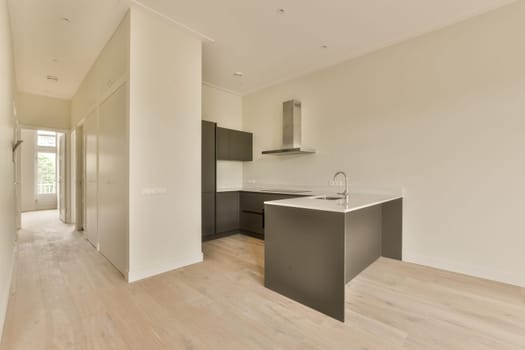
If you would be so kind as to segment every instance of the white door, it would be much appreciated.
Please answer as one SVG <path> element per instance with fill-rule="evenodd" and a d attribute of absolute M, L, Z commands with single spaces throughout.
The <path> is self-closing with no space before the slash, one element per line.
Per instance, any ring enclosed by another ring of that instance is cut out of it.
<path fill-rule="evenodd" d="M 84 174 L 85 182 L 84 192 L 85 196 L 85 203 L 84 228 L 87 239 L 92 244 L 98 249 L 99 248 L 98 229 L 98 212 L 97 208 L 98 202 L 98 153 L 98 122 L 96 112 L 94 112 L 88 116 L 84 124 L 84 134 L 85 176 Z"/>
<path fill-rule="evenodd" d="M 128 154 L 127 127 L 127 91 L 124 85 L 114 92 L 100 107 L 99 131 L 99 232 L 100 252 L 118 269 L 125 275 L 128 268 Z"/>
<path fill-rule="evenodd" d="M 65 134 L 61 133 L 57 135 L 58 137 L 58 147 L 57 151 L 58 159 L 58 201 L 59 217 L 62 222 L 66 222 L 66 212 L 67 208 L 66 203 L 66 144 L 66 138 Z"/>

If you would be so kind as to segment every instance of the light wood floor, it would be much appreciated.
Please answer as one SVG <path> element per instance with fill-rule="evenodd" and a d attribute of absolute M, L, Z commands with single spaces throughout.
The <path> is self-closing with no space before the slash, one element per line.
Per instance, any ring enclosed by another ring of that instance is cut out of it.
<path fill-rule="evenodd" d="M 525 349 L 525 293 L 523 289 L 386 259 L 380 259 L 350 283 L 347 289 L 346 324 L 340 323 L 268 290 L 263 287 L 263 245 L 261 241 L 238 235 L 204 244 L 205 262 L 132 284 L 127 284 L 115 269 L 69 226 L 53 221 L 48 211 L 25 216 L 25 229 L 20 232 L 13 293 L 9 302 L 7 320 L 1 350 L 30 349 L 272 349 L 416 349 L 420 350 L 447 349 L 493 350 L 498 349 Z"/>

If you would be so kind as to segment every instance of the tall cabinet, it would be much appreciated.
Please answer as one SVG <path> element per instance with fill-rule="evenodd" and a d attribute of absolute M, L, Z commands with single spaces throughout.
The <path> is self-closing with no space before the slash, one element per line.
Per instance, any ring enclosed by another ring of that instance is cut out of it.
<path fill-rule="evenodd" d="M 240 199 L 238 191 L 224 192 L 217 193 L 217 160 L 238 161 L 251 161 L 253 158 L 253 146 L 252 146 L 253 134 L 242 131 L 218 127 L 216 123 L 208 121 L 202 121 L 202 193 L 202 238 L 204 241 L 230 234 L 239 230 L 240 224 Z"/>
<path fill-rule="evenodd" d="M 206 121 L 202 121 L 202 145 L 201 149 L 202 155 L 201 162 L 202 160 L 202 215 L 202 235 L 204 241 L 214 235 L 216 231 L 216 128 L 216 123 Z"/>

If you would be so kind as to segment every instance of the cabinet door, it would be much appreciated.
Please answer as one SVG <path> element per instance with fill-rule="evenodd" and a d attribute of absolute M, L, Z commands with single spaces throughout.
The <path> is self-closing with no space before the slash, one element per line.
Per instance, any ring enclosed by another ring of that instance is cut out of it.
<path fill-rule="evenodd" d="M 216 199 L 216 229 L 217 233 L 229 232 L 231 231 L 238 230 L 240 226 L 239 223 L 240 206 L 239 205 L 239 192 L 218 192 Z"/>
<path fill-rule="evenodd" d="M 234 130 L 230 130 L 230 137 L 229 142 L 230 156 L 232 160 L 245 161 L 252 161 L 253 158 L 252 153 L 252 134 L 250 133 Z"/>
<path fill-rule="evenodd" d="M 261 214 L 257 214 L 249 212 L 241 212 L 240 217 L 240 221 L 241 231 L 246 231 L 260 234 L 264 234 L 263 215 Z"/>
<path fill-rule="evenodd" d="M 264 234 L 264 202 L 299 197 L 295 195 L 275 194 L 270 193 L 248 192 L 243 191 L 240 195 L 240 223 L 241 231 L 247 231 L 253 233 Z"/>
<path fill-rule="evenodd" d="M 201 152 L 202 150 L 201 159 L 202 165 L 201 169 L 202 193 L 202 207 L 201 212 L 202 234 L 203 238 L 215 234 L 216 228 L 216 154 L 216 123 L 205 121 L 202 122 L 201 137 Z"/>
<path fill-rule="evenodd" d="M 228 129 L 217 127 L 216 130 L 216 144 L 217 160 L 231 160 L 230 153 L 230 133 Z"/>
<path fill-rule="evenodd" d="M 254 212 L 261 213 L 264 208 L 264 202 L 266 197 L 265 194 L 253 192 L 241 192 L 240 206 L 242 211 L 250 211 Z"/>
<path fill-rule="evenodd" d="M 208 121 L 202 121 L 202 128 L 201 132 L 202 140 L 202 155 L 201 159 L 202 163 L 202 192 L 216 192 L 216 124 Z"/>
<path fill-rule="evenodd" d="M 216 201 L 215 192 L 208 192 L 206 193 L 202 193 L 202 236 L 203 238 L 214 235 L 216 231 L 216 214 L 215 209 Z"/>
<path fill-rule="evenodd" d="M 251 133 L 235 130 L 217 127 L 216 139 L 217 153 L 217 159 L 220 160 L 243 161 L 253 161 L 253 134 Z"/>

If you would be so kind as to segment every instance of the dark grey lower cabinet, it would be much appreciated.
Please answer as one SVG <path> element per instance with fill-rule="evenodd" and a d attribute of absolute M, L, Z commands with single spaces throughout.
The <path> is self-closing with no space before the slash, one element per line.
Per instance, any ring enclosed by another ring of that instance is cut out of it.
<path fill-rule="evenodd" d="M 203 239 L 209 238 L 215 234 L 216 228 L 216 215 L 215 206 L 216 202 L 215 193 L 202 193 L 202 235 Z"/>
<path fill-rule="evenodd" d="M 242 191 L 240 194 L 240 231 L 245 234 L 263 239 L 264 237 L 265 219 L 264 206 L 264 202 L 299 197 L 295 195 L 275 194 L 270 193 L 252 192 Z"/>
<path fill-rule="evenodd" d="M 264 239 L 265 218 L 264 207 L 264 202 L 298 197 L 299 196 L 293 195 L 275 194 L 267 193 L 239 191 L 233 191 L 229 192 L 217 192 L 213 197 L 203 192 L 203 215 L 206 219 L 203 223 L 203 240 L 215 239 L 239 232 L 248 235 L 262 239 Z M 207 206 L 206 203 L 211 203 L 212 200 L 214 205 Z M 211 219 L 213 217 L 213 224 Z"/>
<path fill-rule="evenodd" d="M 240 210 L 240 200 L 238 191 L 231 192 L 218 192 L 216 196 L 216 233 L 220 234 L 234 231 L 238 231 L 240 226 L 239 220 Z"/>
<path fill-rule="evenodd" d="M 252 233 L 262 235 L 264 234 L 264 217 L 263 213 L 258 213 L 243 211 L 240 215 L 240 221 L 241 231 L 247 233 Z"/>

